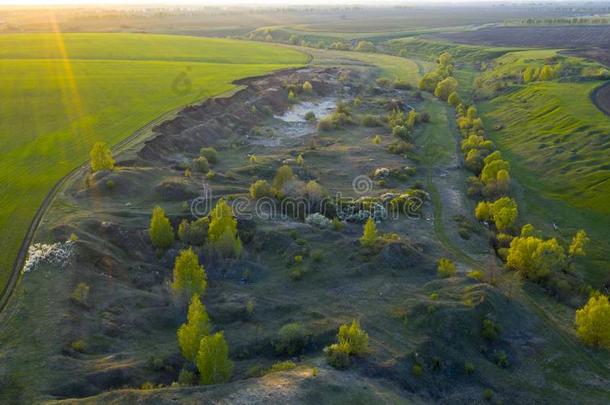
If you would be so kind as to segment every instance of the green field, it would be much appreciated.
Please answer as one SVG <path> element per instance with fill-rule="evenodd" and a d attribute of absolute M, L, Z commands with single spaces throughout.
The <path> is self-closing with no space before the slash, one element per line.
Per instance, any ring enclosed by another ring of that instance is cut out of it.
<path fill-rule="evenodd" d="M 63 176 L 86 160 L 92 144 L 100 139 L 114 145 L 163 113 L 206 97 L 219 94 L 234 88 L 233 81 L 240 78 L 265 74 L 277 69 L 305 64 L 306 55 L 290 49 L 248 42 L 175 36 L 131 34 L 15 34 L 0 36 L 0 209 L 0 251 L 0 286 L 4 285 L 17 251 L 35 212 L 52 186 Z"/>

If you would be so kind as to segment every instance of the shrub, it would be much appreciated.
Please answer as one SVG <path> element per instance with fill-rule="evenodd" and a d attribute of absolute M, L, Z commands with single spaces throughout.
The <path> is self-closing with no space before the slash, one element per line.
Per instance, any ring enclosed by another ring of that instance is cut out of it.
<path fill-rule="evenodd" d="M 469 362 L 465 362 L 464 367 L 464 372 L 468 375 L 470 375 L 474 373 L 475 369 L 475 367 L 473 363 Z"/>
<path fill-rule="evenodd" d="M 237 219 L 234 217 L 232 209 L 222 197 L 217 203 L 215 207 L 210 214 L 210 223 L 208 229 L 208 241 L 212 249 L 222 257 L 228 257 L 230 256 L 237 257 L 241 254 L 242 248 L 241 240 L 237 234 Z"/>
<path fill-rule="evenodd" d="M 372 140 L 372 143 L 376 145 L 377 145 L 381 144 L 382 140 L 380 136 L 381 135 L 375 135 Z"/>
<path fill-rule="evenodd" d="M 210 333 L 209 317 L 204 306 L 197 295 L 192 295 L 188 310 L 187 322 L 180 326 L 177 332 L 179 346 L 182 354 L 187 360 L 194 361 L 199 349 L 201 339 Z"/>
<path fill-rule="evenodd" d="M 299 154 L 296 159 L 296 163 L 300 166 L 302 166 L 306 163 L 305 162 L 304 158 L 302 154 Z"/>
<path fill-rule="evenodd" d="M 589 299 L 586 305 L 576 311 L 576 332 L 580 339 L 587 344 L 595 346 L 604 347 L 610 350 L 610 303 L 608 297 L 599 293 L 595 293 Z"/>
<path fill-rule="evenodd" d="M 192 372 L 184 368 L 180 371 L 178 379 L 178 384 L 181 386 L 191 386 L 195 385 L 196 381 L 195 373 Z"/>
<path fill-rule="evenodd" d="M 349 355 L 364 355 L 368 350 L 368 334 L 363 330 L 362 330 L 358 321 L 354 319 L 350 325 L 345 324 L 340 326 L 339 331 L 337 336 L 339 345 L 346 345 Z"/>
<path fill-rule="evenodd" d="M 73 341 L 70 345 L 71 348 L 75 351 L 80 353 L 84 353 L 86 349 L 86 344 L 84 340 L 80 339 L 80 340 Z"/>
<path fill-rule="evenodd" d="M 305 223 L 321 228 L 327 228 L 331 223 L 331 221 L 323 215 L 318 213 L 308 215 L 305 219 Z"/>
<path fill-rule="evenodd" d="M 200 246 L 204 244 L 207 235 L 209 223 L 209 219 L 207 217 L 203 217 L 189 223 L 186 219 L 182 220 L 178 228 L 178 238 L 183 242 L 188 244 Z"/>
<path fill-rule="evenodd" d="M 585 231 L 581 229 L 575 234 L 573 238 L 569 247 L 569 257 L 584 256 L 585 254 L 585 247 L 590 240 L 587 235 Z"/>
<path fill-rule="evenodd" d="M 291 167 L 287 165 L 282 165 L 277 171 L 272 184 L 273 188 L 277 191 L 281 191 L 284 185 L 294 179 L 294 175 Z"/>
<path fill-rule="evenodd" d="M 485 401 L 489 401 L 491 400 L 493 396 L 493 392 L 491 389 L 487 388 L 483 390 L 483 399 L 487 400 Z"/>
<path fill-rule="evenodd" d="M 284 325 L 278 332 L 277 337 L 274 343 L 274 348 L 276 353 L 290 355 L 300 354 L 304 349 L 308 342 L 309 336 L 302 324 L 294 322 Z"/>
<path fill-rule="evenodd" d="M 456 107 L 461 103 L 458 93 L 455 91 L 448 96 L 447 100 L 448 104 L 455 108 Z"/>
<path fill-rule="evenodd" d="M 370 41 L 359 41 L 355 49 L 356 51 L 363 52 L 375 52 L 375 45 Z"/>
<path fill-rule="evenodd" d="M 205 157 L 209 163 L 214 164 L 218 162 L 218 153 L 215 148 L 211 147 L 204 147 L 200 149 L 200 156 Z"/>
<path fill-rule="evenodd" d="M 249 189 L 250 195 L 252 199 L 258 199 L 266 197 L 273 197 L 274 195 L 271 185 L 265 180 L 258 180 L 252 184 Z"/>
<path fill-rule="evenodd" d="M 420 363 L 415 363 L 412 368 L 411 370 L 412 374 L 416 377 L 419 377 L 423 375 L 423 368 Z"/>
<path fill-rule="evenodd" d="M 316 114 L 311 111 L 310 111 L 306 113 L 304 117 L 306 121 L 307 121 L 311 122 L 316 120 Z"/>
<path fill-rule="evenodd" d="M 233 364 L 228 355 L 228 347 L 222 332 L 219 332 L 213 335 L 205 336 L 201 339 L 199 350 L 196 359 L 196 364 L 200 374 L 200 381 L 203 385 L 223 383 L 229 380 L 233 370 Z"/>
<path fill-rule="evenodd" d="M 509 362 L 507 354 L 502 350 L 500 350 L 495 353 L 495 361 L 497 365 L 503 368 L 507 368 L 509 366 Z"/>
<path fill-rule="evenodd" d="M 317 126 L 318 130 L 323 131 L 329 131 L 333 129 L 334 129 L 334 124 L 331 117 L 330 116 L 326 116 L 319 120 Z"/>
<path fill-rule="evenodd" d="M 278 372 L 291 370 L 295 368 L 296 368 L 296 364 L 292 361 L 288 360 L 289 361 L 277 362 L 271 366 L 270 372 Z"/>
<path fill-rule="evenodd" d="M 481 336 L 485 339 L 489 341 L 493 341 L 497 339 L 499 335 L 500 331 L 500 327 L 493 320 L 487 319 L 483 319 L 481 331 Z"/>
<path fill-rule="evenodd" d="M 207 276 L 204 267 L 200 265 L 198 257 L 190 247 L 188 250 L 182 250 L 176 259 L 173 270 L 173 280 L 172 287 L 174 291 L 188 298 L 192 297 L 194 294 L 203 295 L 207 287 Z"/>
<path fill-rule="evenodd" d="M 297 101 L 296 95 L 295 94 L 293 90 L 290 90 L 288 94 L 288 102 L 291 103 L 296 103 Z"/>
<path fill-rule="evenodd" d="M 363 234 L 360 239 L 360 243 L 362 246 L 369 247 L 373 246 L 377 240 L 378 236 L 375 222 L 372 217 L 369 217 L 364 227 Z"/>
<path fill-rule="evenodd" d="M 164 210 L 158 206 L 153 209 L 149 230 L 149 234 L 153 247 L 160 249 L 165 249 L 172 245 L 174 238 L 174 232 L 169 220 L 165 215 Z"/>
<path fill-rule="evenodd" d="M 112 156 L 112 153 L 110 149 L 105 143 L 101 142 L 96 142 L 93 146 L 90 152 L 91 167 L 91 171 L 95 172 L 103 170 L 112 170 L 114 167 L 115 161 Z"/>
<path fill-rule="evenodd" d="M 193 160 L 193 166 L 192 164 L 193 169 L 199 172 L 203 173 L 207 173 L 209 170 L 209 163 L 206 157 L 205 156 L 201 156 Z"/>
<path fill-rule="evenodd" d="M 348 367 L 351 361 L 348 348 L 345 344 L 338 344 L 337 343 L 327 346 L 324 350 L 325 356 L 328 364 L 335 368 L 340 369 L 344 369 Z"/>
<path fill-rule="evenodd" d="M 81 282 L 76 286 L 71 295 L 71 299 L 76 303 L 86 306 L 89 294 L 90 289 L 89 285 L 83 282 Z"/>
<path fill-rule="evenodd" d="M 445 258 L 443 258 L 439 260 L 437 269 L 437 273 L 439 277 L 444 278 L 450 277 L 456 274 L 456 267 L 454 263 L 450 260 Z"/>
<path fill-rule="evenodd" d="M 404 141 L 408 141 L 410 139 L 411 131 L 407 126 L 398 125 L 393 127 L 392 132 L 393 136 L 398 138 Z"/>
<path fill-rule="evenodd" d="M 380 119 L 376 116 L 372 115 L 369 114 L 362 117 L 361 122 L 363 126 L 368 127 L 378 127 L 382 125 L 382 123 Z"/>
<path fill-rule="evenodd" d="M 311 83 L 309 81 L 305 81 L 302 86 L 303 91 L 306 93 L 310 93 L 313 91 L 313 87 Z"/>
<path fill-rule="evenodd" d="M 468 273 L 467 274 L 468 277 L 473 279 L 479 281 L 479 282 L 483 280 L 483 274 L 481 271 L 475 270 L 473 270 Z"/>

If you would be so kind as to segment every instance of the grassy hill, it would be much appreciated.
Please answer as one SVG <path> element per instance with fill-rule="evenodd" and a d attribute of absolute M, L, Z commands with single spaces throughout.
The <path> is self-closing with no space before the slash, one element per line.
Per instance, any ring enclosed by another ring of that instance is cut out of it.
<path fill-rule="evenodd" d="M 0 240 L 0 286 L 4 285 L 17 251 L 35 212 L 52 186 L 64 175 L 87 159 L 91 145 L 99 139 L 114 145 L 151 120 L 167 111 L 234 88 L 233 80 L 305 63 L 306 55 L 293 50 L 266 45 L 227 40 L 155 35 L 122 34 L 16 34 L 0 36 L 0 136 L 0 227 L 3 231 Z"/>
<path fill-rule="evenodd" d="M 516 154 L 533 170 L 545 174 L 544 179 L 545 189 L 548 193 L 564 198 L 576 206 L 590 209 L 600 213 L 610 214 L 610 207 L 607 203 L 610 192 L 610 168 L 608 161 L 610 122 L 607 116 L 597 109 L 591 102 L 589 96 L 592 90 L 598 86 L 599 82 L 568 83 L 550 82 L 537 82 L 512 93 L 496 98 L 484 107 L 489 111 L 487 115 L 492 125 L 501 125 L 503 129 L 496 131 L 496 139 Z"/>

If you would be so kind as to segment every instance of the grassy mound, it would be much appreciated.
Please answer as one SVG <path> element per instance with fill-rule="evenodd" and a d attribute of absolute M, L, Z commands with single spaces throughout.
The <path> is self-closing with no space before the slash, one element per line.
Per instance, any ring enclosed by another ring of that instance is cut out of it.
<path fill-rule="evenodd" d="M 123 34 L 17 34 L 1 36 L 0 41 L 0 106 L 0 178 L 3 182 L 0 197 L 0 228 L 4 229 L 0 242 L 0 285 L 4 285 L 17 251 L 35 212 L 54 183 L 88 158 L 89 149 L 93 143 L 100 140 L 114 145 L 157 116 L 181 106 L 234 88 L 233 81 L 240 78 L 264 74 L 277 69 L 304 63 L 306 56 L 293 50 L 265 45 L 227 40 L 155 35 Z"/>

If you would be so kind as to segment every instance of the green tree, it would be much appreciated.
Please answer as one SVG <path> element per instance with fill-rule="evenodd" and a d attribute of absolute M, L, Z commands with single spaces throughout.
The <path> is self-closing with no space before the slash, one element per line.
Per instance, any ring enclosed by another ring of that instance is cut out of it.
<path fill-rule="evenodd" d="M 200 156 L 202 156 L 206 158 L 209 163 L 213 164 L 217 163 L 219 159 L 218 157 L 218 153 L 215 148 L 211 147 L 202 147 L 200 150 Z"/>
<path fill-rule="evenodd" d="M 274 195 L 272 188 L 266 180 L 258 180 L 252 184 L 249 189 L 250 195 L 252 199 L 259 199 L 265 197 L 273 197 Z"/>
<path fill-rule="evenodd" d="M 201 384 L 205 385 L 222 383 L 226 382 L 230 379 L 233 369 L 233 364 L 228 355 L 228 346 L 221 331 L 213 335 L 205 336 L 201 339 L 198 353 L 196 359 L 196 364 L 199 371 Z"/>
<path fill-rule="evenodd" d="M 502 169 L 497 172 L 496 177 L 496 183 L 497 191 L 501 193 L 507 193 L 509 188 L 510 180 L 510 175 L 507 169 Z"/>
<path fill-rule="evenodd" d="M 447 101 L 450 94 L 456 92 L 458 83 L 456 79 L 450 76 L 444 79 L 437 84 L 434 91 L 434 95 L 440 99 Z"/>
<path fill-rule="evenodd" d="M 497 229 L 501 230 L 505 230 L 513 225 L 518 215 L 518 211 L 517 204 L 514 200 L 508 197 L 502 197 L 494 202 L 491 206 L 492 217 Z"/>
<path fill-rule="evenodd" d="M 488 162 L 490 163 L 485 163 L 480 175 L 481 181 L 485 184 L 491 184 L 497 181 L 497 176 L 499 171 L 503 170 L 510 171 L 510 165 L 507 161 L 500 159 L 493 160 Z"/>
<path fill-rule="evenodd" d="M 217 203 L 215 207 L 210 214 L 210 223 L 208 229 L 208 240 L 214 250 L 223 257 L 227 257 L 232 256 L 236 257 L 240 255 L 242 250 L 242 246 L 241 241 L 237 233 L 237 221 L 231 208 L 222 197 Z"/>
<path fill-rule="evenodd" d="M 536 68 L 531 66 L 529 66 L 524 70 L 523 75 L 523 79 L 525 83 L 528 83 L 536 80 L 538 76 L 538 72 Z"/>
<path fill-rule="evenodd" d="M 537 236 L 537 232 L 534 226 L 533 225 L 528 223 L 529 224 L 525 224 L 522 228 L 520 234 L 521 237 L 536 236 Z"/>
<path fill-rule="evenodd" d="M 447 100 L 448 104 L 455 108 L 456 107 L 461 103 L 458 93 L 455 91 L 454 91 L 448 96 Z"/>
<path fill-rule="evenodd" d="M 575 321 L 577 334 L 582 341 L 590 345 L 602 347 L 610 349 L 610 304 L 608 296 L 603 295 L 599 293 L 595 293 L 590 298 L 584 307 L 576 311 Z"/>
<path fill-rule="evenodd" d="M 491 204 L 485 201 L 480 201 L 477 205 L 475 209 L 475 217 L 480 221 L 490 221 L 493 219 L 492 212 L 492 208 Z"/>
<path fill-rule="evenodd" d="M 209 317 L 203 304 L 202 304 L 198 295 L 193 295 L 190 302 L 188 311 L 187 322 L 180 326 L 177 332 L 178 342 L 183 356 L 188 360 L 194 362 L 198 353 L 201 339 L 210 333 Z"/>
<path fill-rule="evenodd" d="M 293 90 L 290 90 L 288 94 L 288 101 L 291 103 L 296 103 L 297 99 L 295 94 Z"/>
<path fill-rule="evenodd" d="M 585 254 L 585 247 L 588 243 L 590 241 L 585 231 L 581 229 L 575 234 L 573 238 L 569 247 L 569 257 L 584 256 Z"/>
<path fill-rule="evenodd" d="M 193 252 L 192 248 L 185 250 L 181 250 L 175 261 L 173 271 L 173 280 L 172 287 L 174 291 L 186 297 L 191 297 L 194 295 L 203 295 L 207 287 L 207 276 L 204 267 L 199 264 L 198 256 Z"/>
<path fill-rule="evenodd" d="M 442 66 L 447 66 L 451 64 L 452 62 L 452 56 L 451 54 L 447 52 L 444 52 L 440 54 L 438 58 L 438 63 Z"/>
<path fill-rule="evenodd" d="M 555 77 L 555 73 L 552 67 L 548 65 L 545 65 L 540 71 L 538 78 L 539 80 L 544 81 L 551 80 Z"/>
<path fill-rule="evenodd" d="M 368 334 L 360 327 L 359 323 L 355 318 L 350 325 L 345 324 L 340 326 L 337 337 L 339 346 L 343 346 L 347 348 L 348 354 L 353 355 L 364 355 L 368 350 L 368 343 L 369 339 Z"/>
<path fill-rule="evenodd" d="M 166 216 L 164 211 L 161 207 L 157 206 L 153 210 L 149 230 L 149 235 L 154 247 L 160 249 L 165 249 L 172 245 L 174 238 L 174 231 L 169 220 Z"/>
<path fill-rule="evenodd" d="M 507 263 L 508 267 L 518 271 L 521 276 L 536 281 L 548 276 L 553 269 L 563 268 L 565 260 L 565 254 L 563 249 L 558 243 L 556 239 L 543 240 L 532 235 L 527 237 L 515 237 L 511 242 L 507 257 Z"/>
<path fill-rule="evenodd" d="M 284 185 L 295 178 L 291 167 L 287 165 L 282 165 L 277 171 L 272 183 L 273 188 L 277 191 L 281 191 Z"/>
<path fill-rule="evenodd" d="M 112 153 L 110 149 L 105 143 L 101 142 L 96 142 L 93 146 L 90 152 L 91 167 L 91 171 L 95 172 L 103 170 L 112 170 L 114 167 L 115 161 L 112 156 Z"/>
<path fill-rule="evenodd" d="M 378 236 L 377 234 L 377 230 L 375 222 L 372 217 L 369 217 L 364 227 L 363 234 L 360 240 L 361 245 L 369 247 L 374 245 L 376 241 Z"/>
<path fill-rule="evenodd" d="M 423 75 L 418 84 L 418 88 L 421 90 L 425 90 L 430 92 L 434 92 L 437 85 L 443 78 L 439 74 L 438 72 L 434 71 L 433 72 L 429 72 Z"/>
<path fill-rule="evenodd" d="M 310 93 L 313 91 L 313 87 L 311 83 L 309 81 L 305 81 L 302 86 L 303 91 L 306 93 Z"/>

